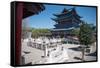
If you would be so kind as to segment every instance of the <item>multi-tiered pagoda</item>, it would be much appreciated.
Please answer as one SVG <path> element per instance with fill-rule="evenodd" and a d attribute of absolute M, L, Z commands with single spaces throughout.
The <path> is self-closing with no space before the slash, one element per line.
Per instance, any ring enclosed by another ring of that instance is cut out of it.
<path fill-rule="evenodd" d="M 57 17 L 56 18 L 52 18 L 52 20 L 53 20 L 57 23 L 53 26 L 55 26 L 55 28 L 51 30 L 53 35 L 58 36 L 58 35 L 63 36 L 68 36 L 71 32 L 70 31 L 74 29 L 79 27 L 81 23 L 81 18 L 80 20 L 81 16 L 78 15 L 75 8 L 68 9 L 64 8 L 62 12 L 59 14 L 52 14 Z"/>

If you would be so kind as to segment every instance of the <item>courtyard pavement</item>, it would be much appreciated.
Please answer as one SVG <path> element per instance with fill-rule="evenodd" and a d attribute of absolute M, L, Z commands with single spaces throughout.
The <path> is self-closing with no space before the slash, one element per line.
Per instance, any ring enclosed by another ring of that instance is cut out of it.
<path fill-rule="evenodd" d="M 38 61 L 42 60 L 42 61 L 46 60 L 40 57 L 44 55 L 44 51 L 42 50 L 41 50 L 27 46 L 27 41 L 24 41 L 22 44 L 22 55 L 25 57 L 26 61 L 25 59 L 25 64 L 29 63 L 30 62 L 34 63 L 32 64 L 37 64 L 38 62 Z M 82 54 L 80 50 L 77 50 L 77 47 L 81 45 L 69 44 L 62 44 L 62 45 L 68 54 L 65 55 L 68 56 L 68 59 L 63 61 L 64 62 L 81 62 L 82 60 L 81 61 Z M 96 60 L 96 56 L 92 56 L 87 54 L 86 53 L 84 57 L 86 58 L 84 58 L 86 62 L 87 61 L 95 61 Z M 24 53 L 27 52 L 26 54 Z M 30 54 L 27 54 L 28 53 Z M 33 60 L 33 61 L 32 62 L 32 60 Z M 34 62 L 35 61 L 37 62 Z"/>
<path fill-rule="evenodd" d="M 64 47 L 68 53 L 69 59 L 64 62 L 77 62 L 81 61 L 82 54 L 80 50 L 76 50 L 76 48 L 79 48 L 77 47 L 81 45 L 69 44 L 63 44 Z M 96 60 L 96 56 L 90 56 L 86 53 L 85 52 L 84 60 L 87 61 L 95 61 Z"/>

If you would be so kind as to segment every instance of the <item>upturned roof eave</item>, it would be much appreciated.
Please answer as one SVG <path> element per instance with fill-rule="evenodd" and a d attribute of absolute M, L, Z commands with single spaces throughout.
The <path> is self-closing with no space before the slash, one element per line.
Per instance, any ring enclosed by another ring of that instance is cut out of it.
<path fill-rule="evenodd" d="M 45 9 L 44 5 L 42 4 L 35 4 L 37 5 L 33 4 L 24 3 L 24 11 L 23 18 L 26 18 L 33 15 L 38 14 Z M 33 7 L 33 5 L 34 5 L 34 6 Z"/>

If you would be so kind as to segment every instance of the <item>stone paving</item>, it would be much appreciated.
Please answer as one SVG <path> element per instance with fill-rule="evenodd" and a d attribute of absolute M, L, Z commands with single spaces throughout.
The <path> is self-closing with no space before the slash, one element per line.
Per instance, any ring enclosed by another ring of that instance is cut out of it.
<path fill-rule="evenodd" d="M 76 51 L 70 48 L 76 48 L 81 45 L 69 44 L 63 44 L 64 48 L 66 48 L 66 50 L 68 53 L 69 59 L 64 62 L 77 62 L 81 61 L 82 54 L 81 51 Z M 95 61 L 96 60 L 96 56 L 87 56 L 86 52 L 85 54 L 84 59 L 86 61 Z M 80 59 L 75 59 L 77 58 L 79 58 Z M 75 57 L 76 57 L 76 58 L 75 58 Z"/>
<path fill-rule="evenodd" d="M 25 57 L 25 61 L 26 63 L 25 64 L 29 63 L 27 62 L 32 62 L 34 64 L 38 62 L 39 60 L 45 61 L 44 60 L 44 59 L 40 57 L 44 55 L 44 54 L 43 50 L 40 50 L 27 46 L 26 42 L 27 44 L 27 41 L 26 41 L 22 43 L 23 47 L 22 45 L 22 51 L 26 52 L 25 51 L 30 53 L 28 54 L 26 54 L 22 52 L 22 55 L 27 57 Z M 66 56 L 68 55 L 68 59 L 66 61 L 64 60 L 63 62 L 80 62 L 81 60 L 82 59 L 78 59 L 82 57 L 82 55 L 81 51 L 77 50 L 73 50 L 79 46 L 81 45 L 69 44 L 62 44 L 62 45 L 68 54 L 67 53 Z M 85 61 L 92 61 L 96 60 L 96 56 L 87 56 L 85 53 Z M 33 62 L 36 61 L 37 61 L 37 62 Z M 33 59 L 34 61 L 32 61 Z"/>

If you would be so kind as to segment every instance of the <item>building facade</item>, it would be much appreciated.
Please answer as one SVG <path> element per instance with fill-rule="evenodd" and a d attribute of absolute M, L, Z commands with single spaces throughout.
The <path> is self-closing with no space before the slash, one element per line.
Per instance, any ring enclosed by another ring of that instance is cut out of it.
<path fill-rule="evenodd" d="M 57 18 L 52 18 L 52 20 L 56 22 L 55 26 L 54 24 L 55 28 L 51 29 L 52 34 L 55 36 L 66 37 L 64 36 L 72 35 L 71 32 L 73 29 L 78 28 L 79 28 L 80 25 L 82 21 L 81 19 L 82 17 L 78 15 L 78 14 L 75 7 L 74 8 L 68 9 L 64 8 L 62 12 L 58 14 L 52 14 Z"/>

